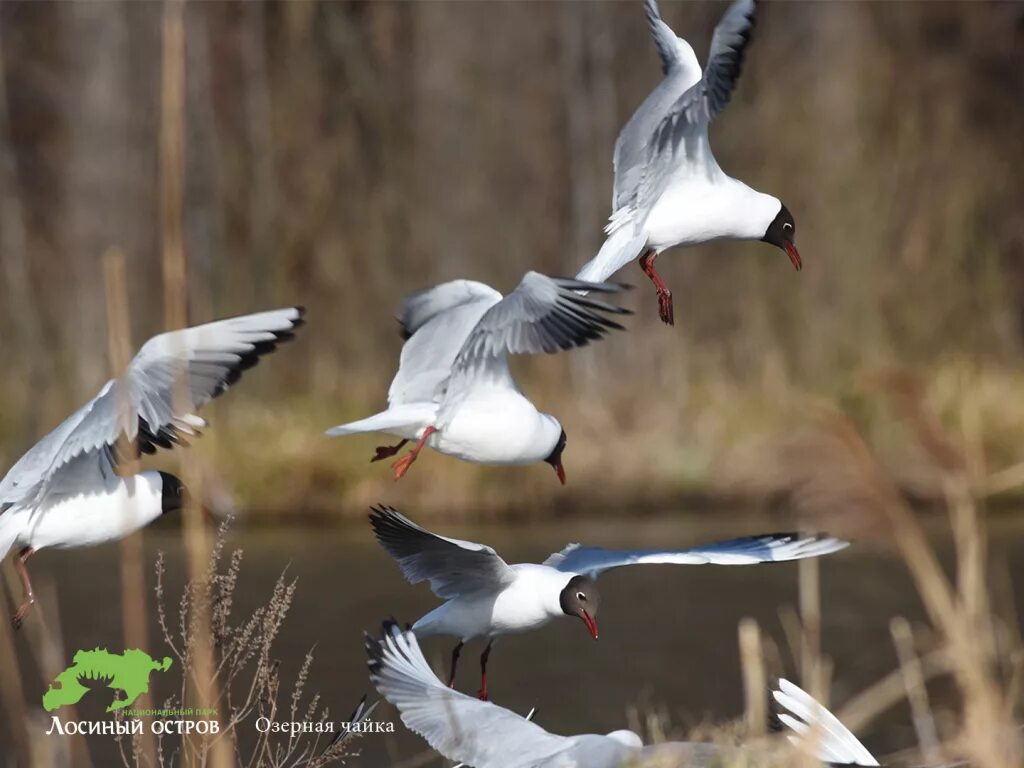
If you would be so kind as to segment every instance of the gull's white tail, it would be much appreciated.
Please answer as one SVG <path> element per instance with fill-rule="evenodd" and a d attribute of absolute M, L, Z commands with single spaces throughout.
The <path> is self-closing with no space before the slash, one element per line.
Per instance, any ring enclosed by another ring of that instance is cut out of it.
<path fill-rule="evenodd" d="M 849 729 L 844 726 L 833 714 L 802 689 L 785 679 L 780 679 L 778 689 L 771 691 L 775 701 L 786 711 L 778 715 L 780 721 L 795 733 L 788 735 L 789 740 L 798 747 L 808 750 L 818 759 L 824 762 L 840 765 L 880 766 L 878 762 Z"/>
<path fill-rule="evenodd" d="M 21 528 L 24 523 L 24 519 L 19 515 L 15 514 L 14 510 L 9 509 L 0 511 L 0 562 L 5 557 L 14 545 Z"/>
<path fill-rule="evenodd" d="M 412 439 L 424 427 L 432 422 L 436 415 L 436 404 L 426 403 L 422 404 L 406 404 L 392 407 L 385 411 L 363 419 L 334 427 L 326 431 L 326 435 L 332 437 L 371 432 L 384 432 Z"/>
<path fill-rule="evenodd" d="M 639 257 L 646 244 L 646 234 L 636 234 L 632 221 L 627 221 L 620 225 L 616 222 L 612 222 L 616 228 L 611 231 L 597 255 L 586 264 L 577 275 L 575 279 L 590 282 L 604 282 L 613 274 L 631 261 Z"/>

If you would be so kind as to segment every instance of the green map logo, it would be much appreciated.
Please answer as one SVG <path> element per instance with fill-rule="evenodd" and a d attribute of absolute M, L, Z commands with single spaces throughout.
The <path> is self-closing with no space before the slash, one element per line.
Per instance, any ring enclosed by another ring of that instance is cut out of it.
<path fill-rule="evenodd" d="M 57 676 L 44 695 L 42 701 L 45 710 L 51 712 L 61 707 L 76 704 L 91 689 L 81 684 L 81 680 L 108 680 L 108 687 L 116 692 L 123 692 L 125 698 L 114 698 L 105 711 L 109 712 L 130 706 L 138 697 L 149 690 L 149 674 L 154 671 L 168 671 L 173 661 L 167 656 L 159 663 L 140 649 L 127 649 L 121 654 L 113 654 L 104 649 L 97 648 L 89 651 L 80 650 L 75 654 L 72 665 Z"/>

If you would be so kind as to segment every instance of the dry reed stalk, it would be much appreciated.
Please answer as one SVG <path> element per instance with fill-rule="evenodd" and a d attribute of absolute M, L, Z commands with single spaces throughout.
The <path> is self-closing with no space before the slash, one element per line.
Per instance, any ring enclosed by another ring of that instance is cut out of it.
<path fill-rule="evenodd" d="M 981 497 L 993 496 L 1018 489 L 1024 486 L 1024 463 L 1019 463 L 993 473 L 982 480 L 974 490 L 977 495 Z"/>
<path fill-rule="evenodd" d="M 902 670 L 896 669 L 846 702 L 834 714 L 852 731 L 858 731 L 905 698 L 906 694 Z M 936 677 L 949 673 L 948 653 L 944 650 L 937 650 L 919 658 L 921 679 L 925 682 Z"/>
<path fill-rule="evenodd" d="M 165 305 L 165 323 L 168 330 L 182 328 L 187 324 L 187 275 L 183 220 L 185 109 L 185 53 L 184 0 L 169 0 L 165 3 L 162 25 L 163 42 L 160 145 L 162 265 Z"/>
<path fill-rule="evenodd" d="M 921 662 L 914 646 L 913 633 L 909 623 L 902 617 L 896 617 L 889 623 L 900 664 L 900 670 L 911 711 L 921 753 L 926 763 L 937 764 L 943 759 L 938 736 L 923 675 Z"/>
<path fill-rule="evenodd" d="M 185 100 L 185 47 L 184 0 L 170 0 L 165 4 L 162 22 L 162 75 L 160 145 L 162 263 L 165 323 L 168 330 L 186 327 L 188 314 L 187 265 L 184 238 Z M 191 489 L 191 502 L 183 509 L 184 541 L 190 580 L 200 584 L 206 576 L 206 565 L 210 551 L 210 540 L 203 521 L 199 501 L 202 497 L 201 476 L 194 458 L 186 452 L 181 461 L 185 485 Z M 190 679 L 194 706 L 206 710 L 216 707 L 218 700 L 208 606 L 200 606 L 194 615 L 196 639 L 191 670 L 185 670 L 186 679 Z M 232 764 L 233 746 L 225 740 L 197 734 L 183 738 L 182 751 L 184 765 L 226 767 Z M 175 394 L 177 412 L 187 412 L 186 380 L 184 369 L 177 378 Z"/>
<path fill-rule="evenodd" d="M 4 592 L 0 588 L 0 703 L 7 715 L 7 726 L 14 740 L 13 751 L 17 756 L 18 764 L 28 766 L 32 764 L 31 757 L 28 713 L 24 703 L 24 692 L 10 623 L 7 619 L 9 609 Z M 0 758 L 10 756 L 4 753 L 0 753 Z"/>
<path fill-rule="evenodd" d="M 756 620 L 751 618 L 745 618 L 740 621 L 738 626 L 740 654 L 745 700 L 745 716 L 748 738 L 763 737 L 767 724 L 767 707 L 768 695 L 764 656 L 760 628 Z"/>
<path fill-rule="evenodd" d="M 821 612 L 820 567 L 818 558 L 809 558 L 798 561 L 799 606 L 801 625 L 801 674 L 802 686 L 827 707 L 827 689 L 823 676 L 823 665 L 821 655 Z"/>
<path fill-rule="evenodd" d="M 33 582 L 38 601 L 33 609 L 31 622 L 26 620 L 18 634 L 24 636 L 24 646 L 28 648 L 30 657 L 43 684 L 48 684 L 68 666 L 61 630 L 58 591 L 55 582 L 44 576 L 39 576 Z M 83 734 L 69 736 L 67 747 L 73 758 L 73 765 L 90 765 L 88 742 Z M 26 732 L 34 745 L 42 744 L 38 733 L 31 731 L 33 711 L 26 708 Z M 20 581 L 15 579 L 8 581 L 9 592 L 19 600 L 22 593 Z M 76 707 L 70 707 L 67 711 L 71 720 L 76 717 Z M 37 763 L 40 759 L 33 746 L 32 751 Z M 15 666 L 15 674 L 20 674 Z"/>
<path fill-rule="evenodd" d="M 889 477 L 883 473 L 856 429 L 843 416 L 831 420 L 834 433 L 843 439 L 867 482 L 874 488 L 931 621 L 947 642 L 951 670 L 961 690 L 964 701 L 964 721 L 961 746 L 968 758 L 981 768 L 1010 768 L 1018 763 L 1014 758 L 1015 747 L 1008 738 L 1011 726 L 1004 718 L 1005 707 L 998 684 L 993 676 L 992 640 L 973 612 L 981 601 L 976 592 L 984 589 L 983 580 L 972 574 L 964 579 L 973 596 L 968 600 L 954 592 L 914 514 Z M 959 564 L 983 573 L 982 550 L 976 543 L 978 522 L 971 498 L 961 498 L 953 514 Z"/>
<path fill-rule="evenodd" d="M 43 621 L 37 629 L 38 635 L 29 634 L 30 644 L 34 652 L 38 654 L 44 682 L 48 683 L 67 667 L 68 662 L 60 616 L 60 603 L 56 581 L 47 581 L 39 584 L 37 590 L 40 596 Z M 88 739 L 84 734 L 78 734 L 69 739 L 67 747 L 62 755 L 64 764 L 68 763 L 67 753 L 70 753 L 70 764 L 76 766 L 93 766 L 91 758 Z M 77 719 L 77 707 L 73 706 L 65 710 L 71 719 Z"/>
<path fill-rule="evenodd" d="M 139 530 L 120 540 L 123 638 L 125 648 L 148 649 L 148 616 L 145 589 L 143 534 Z M 110 249 L 103 258 L 108 328 L 109 354 L 113 377 L 119 376 L 130 363 L 132 353 L 129 298 L 124 253 L 117 249 Z M 130 444 L 118 446 L 119 458 L 119 474 L 130 477 L 139 471 L 139 457 L 137 441 L 132 440 Z M 145 729 L 140 735 L 135 746 L 147 763 L 153 764 L 156 758 L 156 742 L 152 733 Z M 138 708 L 149 710 L 152 706 L 152 697 L 147 691 L 137 701 Z M 126 421 L 133 408 L 132 403 L 126 401 L 116 405 Z M 132 426 L 126 423 L 121 428 L 126 431 Z"/>

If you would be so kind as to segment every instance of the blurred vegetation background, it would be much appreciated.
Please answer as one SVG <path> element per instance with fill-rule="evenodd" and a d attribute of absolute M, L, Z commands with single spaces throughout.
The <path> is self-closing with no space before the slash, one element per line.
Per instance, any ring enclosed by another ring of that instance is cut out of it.
<path fill-rule="evenodd" d="M 800 467 L 779 464 L 778 436 L 798 437 L 805 417 L 827 403 L 852 417 L 908 492 L 933 498 L 949 462 L 982 461 L 990 473 L 1013 472 L 1024 457 L 1024 216 L 1024 3 L 765 2 L 734 101 L 712 129 L 712 144 L 725 170 L 785 200 L 795 216 L 806 269 L 797 276 L 778 252 L 757 243 L 726 243 L 669 252 L 658 265 L 675 292 L 677 327 L 661 326 L 647 279 L 632 265 L 618 275 L 638 287 L 625 301 L 637 312 L 626 333 L 579 353 L 516 363 L 525 390 L 566 425 L 568 487 L 560 489 L 547 467 L 483 469 L 430 453 L 394 488 L 386 465 L 370 465 L 375 436 L 327 441 L 323 429 L 382 407 L 401 343 L 392 316 L 402 295 L 446 279 L 473 278 L 508 291 L 528 269 L 571 275 L 598 249 L 610 207 L 613 144 L 618 131 L 660 76 L 659 62 L 637 2 L 307 2 L 186 4 L 184 214 L 191 323 L 292 303 L 308 307 L 308 328 L 213 408 L 210 430 L 199 445 L 218 503 L 268 513 L 363 514 L 366 501 L 414 499 L 416 515 L 649 505 L 682 499 L 777 498 L 799 480 Z M 0 326 L 5 371 L 0 381 L 0 465 L 6 467 L 109 377 L 103 256 L 118 251 L 127 258 L 134 345 L 163 328 L 161 251 L 162 3 L 40 3 L 0 2 Z M 662 1 L 664 18 L 703 56 L 724 3 Z M 941 442 L 950 427 L 971 449 Z"/>

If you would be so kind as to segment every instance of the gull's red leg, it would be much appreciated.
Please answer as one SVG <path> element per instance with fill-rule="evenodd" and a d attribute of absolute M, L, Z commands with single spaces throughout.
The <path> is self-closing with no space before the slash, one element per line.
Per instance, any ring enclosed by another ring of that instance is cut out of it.
<path fill-rule="evenodd" d="M 659 253 L 653 250 L 647 250 L 639 260 L 640 267 L 651 281 L 656 289 L 659 303 L 659 315 L 664 324 L 674 325 L 674 314 L 672 294 L 654 267 L 654 263 Z"/>
<path fill-rule="evenodd" d="M 479 700 L 488 701 L 488 696 L 487 676 L 486 669 L 493 641 L 494 640 L 490 640 L 487 645 L 481 656 L 481 687 L 478 693 Z"/>
<path fill-rule="evenodd" d="M 408 442 L 408 439 L 402 439 L 400 442 L 393 446 L 378 446 L 376 449 L 376 455 L 369 461 L 374 462 L 379 461 L 394 456 Z"/>
<path fill-rule="evenodd" d="M 451 670 L 448 685 L 449 688 L 454 688 L 454 685 L 456 673 L 456 669 L 460 653 L 464 643 L 461 639 L 453 650 L 451 657 Z"/>
<path fill-rule="evenodd" d="M 396 461 L 391 465 L 394 470 L 394 477 L 395 481 L 399 480 L 407 471 L 411 464 L 415 461 L 430 435 L 438 431 L 433 425 L 427 427 L 414 448 L 406 455 Z"/>
<path fill-rule="evenodd" d="M 12 624 L 15 629 L 19 629 L 30 608 L 35 602 L 34 594 L 25 562 L 35 551 L 30 547 L 26 547 L 19 552 L 15 560 L 15 568 L 20 578 L 22 584 L 24 595 L 24 600 L 18 608 L 12 618 Z"/>

